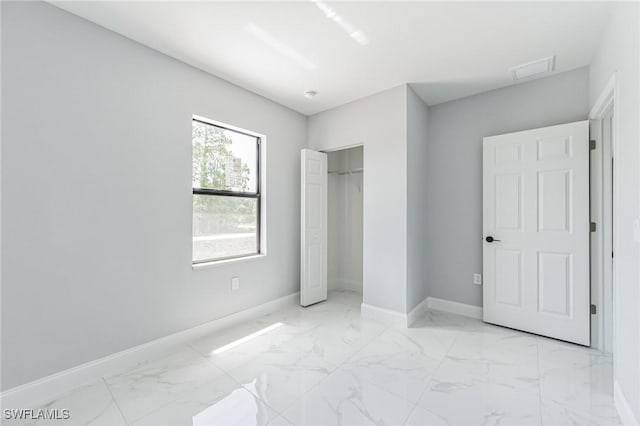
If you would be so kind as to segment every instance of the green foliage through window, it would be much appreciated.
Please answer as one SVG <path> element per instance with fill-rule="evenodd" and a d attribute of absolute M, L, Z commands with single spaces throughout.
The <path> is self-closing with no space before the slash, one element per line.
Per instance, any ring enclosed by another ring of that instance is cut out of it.
<path fill-rule="evenodd" d="M 193 197 L 193 261 L 198 262 L 258 253 L 258 209 L 260 201 L 258 191 L 258 138 L 213 125 L 194 120 L 192 137 Z"/>

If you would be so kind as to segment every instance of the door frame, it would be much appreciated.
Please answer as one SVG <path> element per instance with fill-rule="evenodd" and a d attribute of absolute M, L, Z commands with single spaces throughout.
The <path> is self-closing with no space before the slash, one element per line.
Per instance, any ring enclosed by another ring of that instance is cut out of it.
<path fill-rule="evenodd" d="M 362 147 L 363 149 L 363 155 L 365 147 L 364 143 L 354 143 L 356 144 L 351 144 L 338 147 L 333 147 L 325 149 L 321 149 L 317 151 L 319 152 L 328 153 L 332 152 L 345 150 L 353 148 Z"/>
<path fill-rule="evenodd" d="M 363 166 L 365 165 L 366 159 L 365 154 L 366 152 L 365 143 L 356 143 L 342 146 L 323 149 L 308 148 L 303 148 L 302 151 L 307 150 L 314 151 L 325 154 L 332 152 L 344 150 L 362 146 L 363 152 Z M 366 236 L 366 230 L 364 218 L 364 207 L 365 195 L 363 191 L 363 250 L 362 256 L 363 258 L 363 279 L 362 286 L 363 300 L 366 289 L 366 285 L 364 279 L 364 262 L 365 256 L 364 247 L 364 243 Z M 303 252 L 304 240 L 304 222 L 301 218 L 301 253 Z M 304 200 L 304 186 L 301 186 L 301 200 Z M 325 238 L 328 240 L 328 217 L 327 215 L 327 226 Z M 327 270 L 328 256 L 325 256 L 325 271 Z M 301 202 L 301 215 L 304 214 L 304 207 Z M 303 264 L 303 260 L 301 257 L 301 274 L 304 268 Z M 302 287 L 301 290 L 301 305 L 306 306 L 302 300 Z M 328 206 L 328 198 L 325 193 L 325 198 Z M 302 164 L 302 169 L 304 174 L 304 164 Z M 328 241 L 324 242 L 328 247 Z M 363 187 L 364 185 L 364 174 L 363 176 Z M 328 281 L 327 283 L 327 293 L 328 291 Z M 328 168 L 327 171 L 326 169 L 328 179 Z M 327 191 L 328 189 L 328 181 L 327 183 Z"/>
<path fill-rule="evenodd" d="M 359 147 L 362 147 L 363 155 L 363 168 L 366 170 L 365 164 L 366 158 L 365 154 L 366 150 L 365 144 L 363 142 L 357 143 L 323 149 L 317 151 L 327 154 L 334 152 L 346 150 Z M 363 228 L 362 233 L 363 245 L 362 258 L 363 264 L 362 277 L 363 275 L 362 286 L 362 293 L 363 299 L 362 303 L 364 304 L 364 297 L 366 289 L 366 286 L 364 278 L 365 253 L 364 246 L 364 242 L 366 239 L 366 229 L 364 217 L 365 213 L 364 203 L 365 201 L 365 194 L 364 188 L 362 192 L 363 202 L 363 218 L 362 216 Z M 363 188 L 366 186 L 364 184 L 364 179 L 365 175 L 363 171 Z"/>
<path fill-rule="evenodd" d="M 612 352 L 616 346 L 615 334 L 616 310 L 616 289 L 615 278 L 618 274 L 615 253 L 618 252 L 615 237 L 611 248 L 614 254 L 610 274 L 606 271 L 605 264 L 611 260 L 610 253 L 605 253 L 606 241 L 611 241 L 617 229 L 615 215 L 610 213 L 617 211 L 619 203 L 617 192 L 613 190 L 613 198 L 611 194 L 615 182 L 619 181 L 617 167 L 614 159 L 612 170 L 612 180 L 602 172 L 608 168 L 603 165 L 610 157 L 615 158 L 619 125 L 617 109 L 618 101 L 618 94 L 616 76 L 615 71 L 601 92 L 589 114 L 590 126 L 590 138 L 596 142 L 596 149 L 591 151 L 591 186 L 590 190 L 591 204 L 590 210 L 591 221 L 596 222 L 596 231 L 591 236 L 591 300 L 597 307 L 597 314 L 592 319 L 592 347 L 605 352 Z M 613 112 L 612 128 L 613 140 L 603 139 L 602 119 L 611 111 Z M 605 201 L 612 198 L 611 206 Z M 611 293 L 611 298 L 605 295 Z M 610 215 L 611 221 L 606 220 Z M 610 209 L 607 214 L 606 209 Z"/>

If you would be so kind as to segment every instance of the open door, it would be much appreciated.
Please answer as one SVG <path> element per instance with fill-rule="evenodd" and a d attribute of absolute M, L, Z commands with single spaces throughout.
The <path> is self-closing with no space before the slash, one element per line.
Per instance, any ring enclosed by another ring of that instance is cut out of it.
<path fill-rule="evenodd" d="M 588 346 L 590 342 L 589 189 L 589 157 L 588 120 L 567 124 L 483 138 L 483 268 L 484 272 L 483 313 L 485 321 Z"/>
<path fill-rule="evenodd" d="M 327 154 L 303 148 L 301 157 L 301 281 L 300 302 L 302 306 L 307 306 L 327 299 L 327 218 L 328 214 L 327 199 L 328 178 L 327 173 Z"/>

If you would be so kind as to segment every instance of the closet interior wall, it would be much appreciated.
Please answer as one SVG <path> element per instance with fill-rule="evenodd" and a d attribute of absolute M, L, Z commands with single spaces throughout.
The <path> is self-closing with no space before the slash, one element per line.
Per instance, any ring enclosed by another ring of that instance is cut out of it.
<path fill-rule="evenodd" d="M 362 293 L 363 272 L 363 147 L 356 147 L 328 153 L 328 286 L 329 290 L 341 289 L 352 290 Z"/>

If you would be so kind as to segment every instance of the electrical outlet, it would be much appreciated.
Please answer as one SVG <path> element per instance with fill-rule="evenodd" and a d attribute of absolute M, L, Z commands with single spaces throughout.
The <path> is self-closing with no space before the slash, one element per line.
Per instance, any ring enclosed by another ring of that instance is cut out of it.
<path fill-rule="evenodd" d="M 473 276 L 473 284 L 476 285 L 481 285 L 482 283 L 482 279 L 481 274 L 477 273 L 474 273 Z"/>
<path fill-rule="evenodd" d="M 240 286 L 240 282 L 238 277 L 233 277 L 231 281 L 231 287 L 232 291 L 236 291 L 239 290 Z"/>

